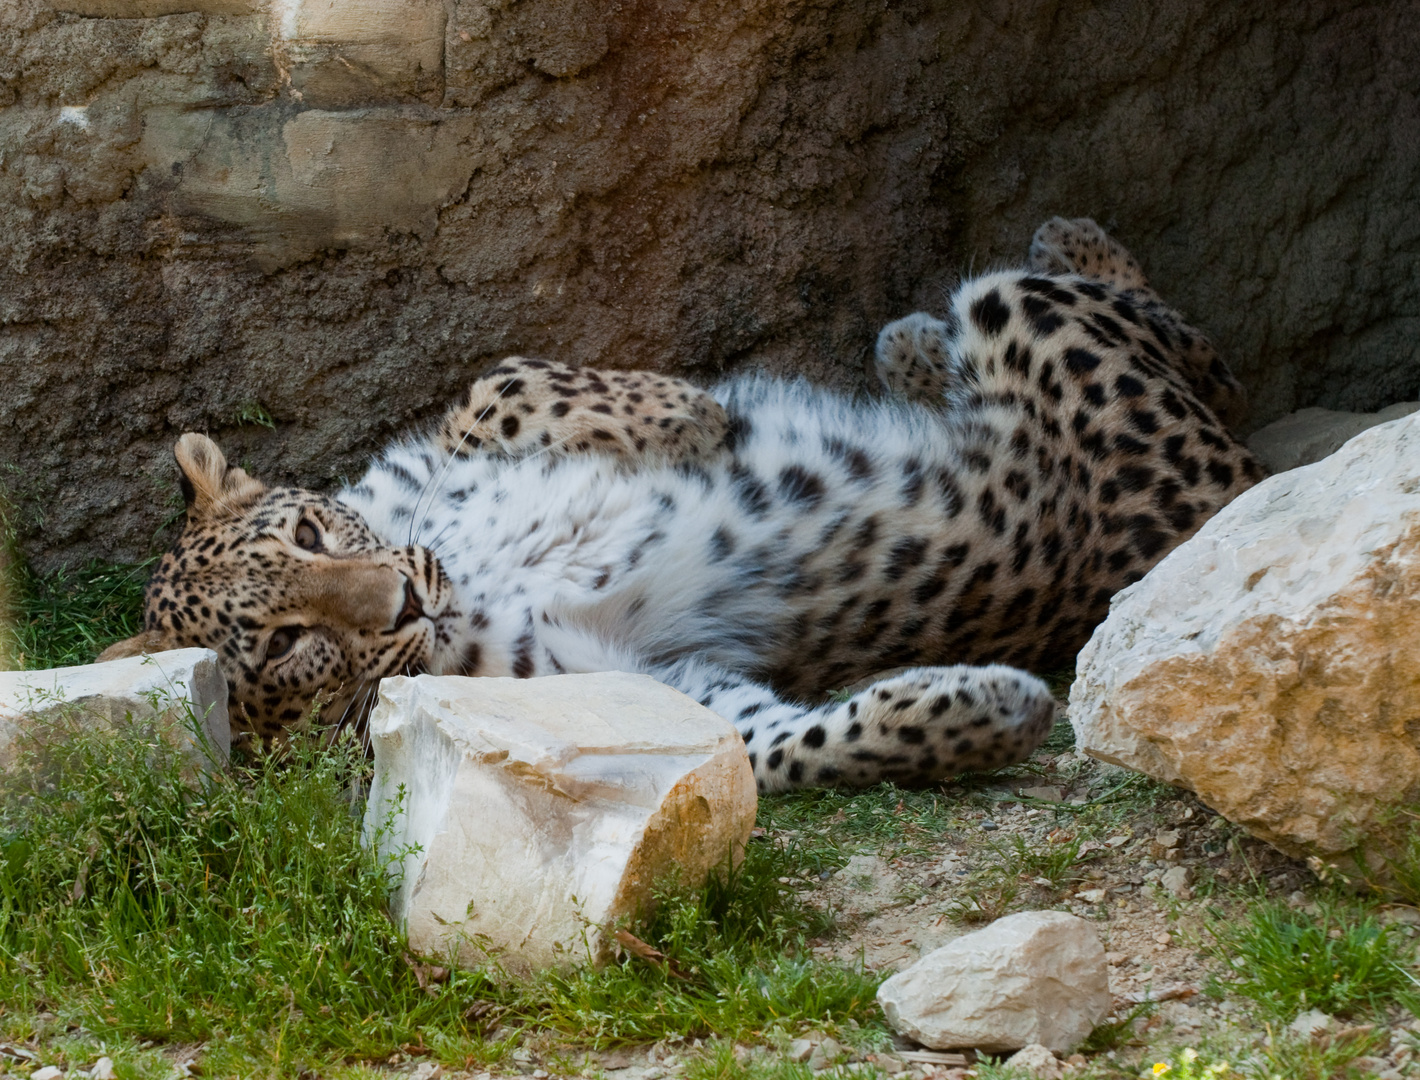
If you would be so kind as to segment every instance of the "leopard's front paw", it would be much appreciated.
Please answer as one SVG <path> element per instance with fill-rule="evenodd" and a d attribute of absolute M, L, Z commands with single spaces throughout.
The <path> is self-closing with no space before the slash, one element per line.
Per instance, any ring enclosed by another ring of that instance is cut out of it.
<path fill-rule="evenodd" d="M 905 397 L 927 401 L 940 401 L 945 391 L 950 373 L 950 345 L 955 336 L 954 326 L 921 311 L 890 323 L 881 330 L 875 347 L 875 368 L 877 376 L 887 390 Z"/>
<path fill-rule="evenodd" d="M 1067 219 L 1056 217 L 1043 224 L 1037 231 L 1030 246 L 1028 263 L 1031 269 L 1044 274 L 1075 274 L 1110 285 L 1121 290 L 1148 290 L 1148 282 L 1138 261 L 1117 241 L 1090 218 Z"/>
<path fill-rule="evenodd" d="M 458 457 L 480 452 L 509 456 L 596 454 L 618 458 L 628 465 L 701 462 L 719 455 L 727 443 L 729 424 L 723 408 L 707 392 L 682 380 L 643 372 L 600 371 L 548 361 L 510 357 L 472 385 L 464 401 L 445 416 L 438 438 L 445 452 Z"/>

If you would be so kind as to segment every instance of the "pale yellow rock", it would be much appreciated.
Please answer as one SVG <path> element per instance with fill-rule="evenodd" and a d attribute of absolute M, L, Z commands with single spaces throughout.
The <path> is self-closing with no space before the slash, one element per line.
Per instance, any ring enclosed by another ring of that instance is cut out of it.
<path fill-rule="evenodd" d="M 1071 1051 L 1108 1014 L 1111 1002 L 1106 954 L 1095 930 L 1085 919 L 1059 911 L 1030 911 L 1007 916 L 931 952 L 881 985 L 876 996 L 890 1025 L 898 1032 L 934 1049 L 972 1048 L 993 1053 L 1018 1050 L 1036 1043 L 1059 1053 Z"/>
<path fill-rule="evenodd" d="M 1115 597 L 1109 616 L 1080 655 L 1069 711 L 1078 745 L 1091 755 L 1188 788 L 1229 819 L 1292 855 L 1344 861 L 1362 840 L 1379 854 L 1414 827 L 1398 810 L 1420 804 L 1420 413 L 1368 430 L 1319 463 L 1272 477 L 1237 499 L 1138 583 Z"/>
<path fill-rule="evenodd" d="M 1398 419 L 1420 410 L 1420 402 L 1401 402 L 1372 413 L 1345 412 L 1316 408 L 1306 408 L 1290 414 L 1253 433 L 1247 440 L 1249 448 L 1275 473 L 1314 463 L 1336 451 L 1350 439 L 1372 427 Z"/>
<path fill-rule="evenodd" d="M 481 159 L 477 146 L 470 144 L 476 121 L 465 115 L 444 116 L 423 108 L 380 108 L 341 111 L 305 110 L 289 117 L 270 110 L 249 111 L 152 109 L 145 116 L 140 150 L 148 167 L 173 179 L 173 200 L 182 210 L 245 228 L 257 264 L 268 268 L 327 247 L 369 245 L 393 233 L 431 234 L 438 210 L 462 194 Z"/>
<path fill-rule="evenodd" d="M 0 771 L 13 765 L 23 747 L 68 738 L 73 732 L 115 729 L 130 723 L 159 734 L 182 753 L 195 772 L 221 769 L 226 763 L 230 746 L 227 685 L 213 650 L 190 648 L 132 657 L 97 664 L 35 670 L 0 672 Z"/>
<path fill-rule="evenodd" d="M 291 86 L 306 106 L 323 109 L 392 103 L 411 98 L 437 106 L 443 95 L 443 57 L 447 16 L 442 0 L 272 0 L 272 14 L 277 30 L 277 47 L 289 73 Z"/>
<path fill-rule="evenodd" d="M 376 768 L 365 820 L 366 837 L 388 856 L 404 852 L 390 908 L 416 951 L 474 966 L 494 953 L 506 968 L 519 972 L 607 958 L 613 946 L 609 931 L 647 908 L 653 884 L 672 875 L 691 888 L 743 856 L 758 801 L 747 751 L 733 726 L 698 703 L 646 676 L 611 672 L 528 679 L 417 676 L 384 679 L 370 725 Z"/>

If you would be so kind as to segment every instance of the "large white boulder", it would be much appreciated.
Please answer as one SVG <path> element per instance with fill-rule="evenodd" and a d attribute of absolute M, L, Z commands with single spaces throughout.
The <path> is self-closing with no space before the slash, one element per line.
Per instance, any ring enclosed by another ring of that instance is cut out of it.
<path fill-rule="evenodd" d="M 1059 911 L 1033 911 L 1007 916 L 935 950 L 881 984 L 877 996 L 890 1025 L 898 1032 L 934 1049 L 972 1048 L 991 1053 L 1018 1050 L 1035 1043 L 1061 1053 L 1070 1051 L 1108 1014 L 1111 1003 L 1106 954 L 1096 932 L 1084 919 Z"/>
<path fill-rule="evenodd" d="M 508 969 L 519 972 L 605 958 L 612 947 L 611 930 L 647 907 L 653 884 L 672 875 L 691 887 L 743 855 L 758 805 L 748 755 L 734 726 L 694 701 L 644 675 L 602 673 L 519 679 L 417 676 L 385 679 L 369 725 L 375 753 L 375 774 L 365 820 L 366 838 L 389 858 L 403 853 L 391 908 L 416 951 L 474 965 L 493 952 Z"/>
<path fill-rule="evenodd" d="M 63 737 L 74 728 L 91 730 L 135 723 L 160 731 L 196 768 L 212 769 L 226 763 L 230 745 L 227 686 L 215 653 L 209 649 L 189 648 L 121 659 L 98 664 L 27 671 L 0 672 L 0 771 L 12 765 L 25 737 L 46 740 Z"/>
<path fill-rule="evenodd" d="M 1116 596 L 1109 615 L 1080 655 L 1068 710 L 1079 745 L 1086 753 L 1191 789 L 1220 813 L 1291 854 L 1344 861 L 1362 841 L 1378 854 L 1412 827 L 1400 808 L 1420 804 L 1420 413 L 1367 430 L 1324 461 L 1269 478 L 1224 509 L 1138 583 Z"/>

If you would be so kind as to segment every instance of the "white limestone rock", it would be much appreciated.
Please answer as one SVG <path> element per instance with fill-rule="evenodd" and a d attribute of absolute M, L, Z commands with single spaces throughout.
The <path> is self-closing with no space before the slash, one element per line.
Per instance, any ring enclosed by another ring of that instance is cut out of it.
<path fill-rule="evenodd" d="M 881 985 L 877 997 L 893 1029 L 933 1049 L 973 1048 L 992 1053 L 1018 1050 L 1035 1043 L 1062 1054 L 1074 1048 L 1107 1014 L 1111 1004 L 1105 951 L 1094 929 L 1083 919 L 1062 912 L 1034 911 L 1007 916 L 932 952 Z"/>
<path fill-rule="evenodd" d="M 180 749 L 195 768 L 214 769 L 226 764 L 230 746 L 227 687 L 215 653 L 209 649 L 189 648 L 121 659 L 98 664 L 29 671 L 0 672 L 0 771 L 13 764 L 22 734 L 44 739 L 60 738 L 75 725 L 82 729 L 111 728 L 130 721 L 153 726 Z M 200 723 L 206 738 L 199 738 L 193 724 Z"/>
<path fill-rule="evenodd" d="M 1062 1080 L 1064 1073 L 1062 1064 L 1050 1049 L 1040 1044 L 1030 1044 L 1014 1054 L 1005 1062 L 1007 1068 L 1016 1070 L 1038 1080 Z"/>
<path fill-rule="evenodd" d="M 386 855 L 406 851 L 391 906 L 416 951 L 474 966 L 492 952 L 515 973 L 606 958 L 613 945 L 606 930 L 646 906 L 653 883 L 674 871 L 691 886 L 744 853 L 758 801 L 749 758 L 734 726 L 694 701 L 644 675 L 604 673 L 530 679 L 416 676 L 385 679 L 370 724 L 376 770 L 365 818 L 365 836 Z"/>
<path fill-rule="evenodd" d="M 1373 413 L 1360 413 L 1308 408 L 1292 413 L 1253 433 L 1247 440 L 1249 447 L 1274 474 L 1314 463 L 1335 452 L 1353 437 L 1368 429 L 1403 417 L 1420 410 L 1420 402 L 1402 402 Z"/>
<path fill-rule="evenodd" d="M 1290 854 L 1349 864 L 1359 843 L 1375 856 L 1390 850 L 1410 826 L 1400 809 L 1420 802 L 1420 413 L 1365 431 L 1324 461 L 1269 478 L 1233 502 L 1137 583 L 1115 597 L 1109 614 L 1080 655 L 1068 711 L 1079 747 L 1093 756 L 1190 789 L 1225 817 Z"/>

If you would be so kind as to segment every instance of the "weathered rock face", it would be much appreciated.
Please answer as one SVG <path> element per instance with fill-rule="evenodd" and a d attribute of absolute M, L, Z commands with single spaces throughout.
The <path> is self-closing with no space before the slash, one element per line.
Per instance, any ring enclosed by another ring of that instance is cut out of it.
<path fill-rule="evenodd" d="M 1162 292 L 1213 333 L 1254 395 L 1258 423 L 1304 405 L 1369 410 L 1417 394 L 1417 198 L 1420 194 L 1419 24 L 1404 5 L 1327 0 L 1063 5 L 1039 1 L 706 3 L 619 0 L 6 0 L 0 9 L 0 455 L 21 510 L 43 511 L 45 530 L 25 537 L 37 561 L 143 555 L 175 498 L 168 452 L 181 430 L 208 430 L 262 475 L 319 485 L 351 472 L 396 430 L 438 411 L 487 362 L 512 352 L 710 377 L 745 363 L 856 388 L 879 325 L 916 307 L 934 307 L 957 269 L 1020 257 L 1034 227 L 1051 214 L 1094 215 L 1141 257 Z"/>
<path fill-rule="evenodd" d="M 1272 472 L 1276 473 L 1314 463 L 1338 450 L 1345 442 L 1369 428 L 1403 417 L 1420 410 L 1420 402 L 1400 402 L 1373 413 L 1359 413 L 1312 408 L 1303 409 L 1280 419 L 1248 436 L 1248 446 Z"/>
<path fill-rule="evenodd" d="M 0 770 L 12 763 L 22 736 L 40 740 L 65 737 L 69 730 L 95 730 L 133 722 L 155 731 L 181 750 L 194 769 L 213 769 L 225 764 L 230 746 L 227 685 L 213 650 L 190 648 L 96 664 L 28 671 L 0 671 Z"/>
<path fill-rule="evenodd" d="M 370 724 L 376 767 L 365 820 L 365 835 L 387 854 L 408 850 L 391 907 L 393 916 L 407 926 L 411 948 L 438 957 L 455 950 L 461 962 L 473 966 L 494 952 L 509 970 L 522 971 L 604 958 L 612 946 L 607 930 L 645 910 L 654 884 L 674 873 L 689 888 L 743 855 L 758 805 L 752 771 L 741 738 L 729 723 L 685 696 L 643 675 L 604 673 L 532 679 L 435 677 L 385 679 Z"/>
<path fill-rule="evenodd" d="M 1190 788 L 1221 814 L 1289 853 L 1343 861 L 1360 840 L 1381 854 L 1414 825 L 1395 810 L 1420 803 L 1420 413 L 1368 430 L 1322 462 L 1272 477 L 1233 502 L 1135 585 L 1116 597 L 1110 614 L 1081 654 L 1068 710 L 1080 748 L 1093 755 Z"/>
<path fill-rule="evenodd" d="M 972 1048 L 994 1053 L 1040 1044 L 1052 1051 L 1069 1052 L 1107 1015 L 1111 1002 L 1105 951 L 1094 929 L 1083 919 L 1063 912 L 1035 911 L 1006 916 L 931 953 L 881 984 L 877 996 L 890 1025 L 899 1032 L 935 1049 Z"/>

